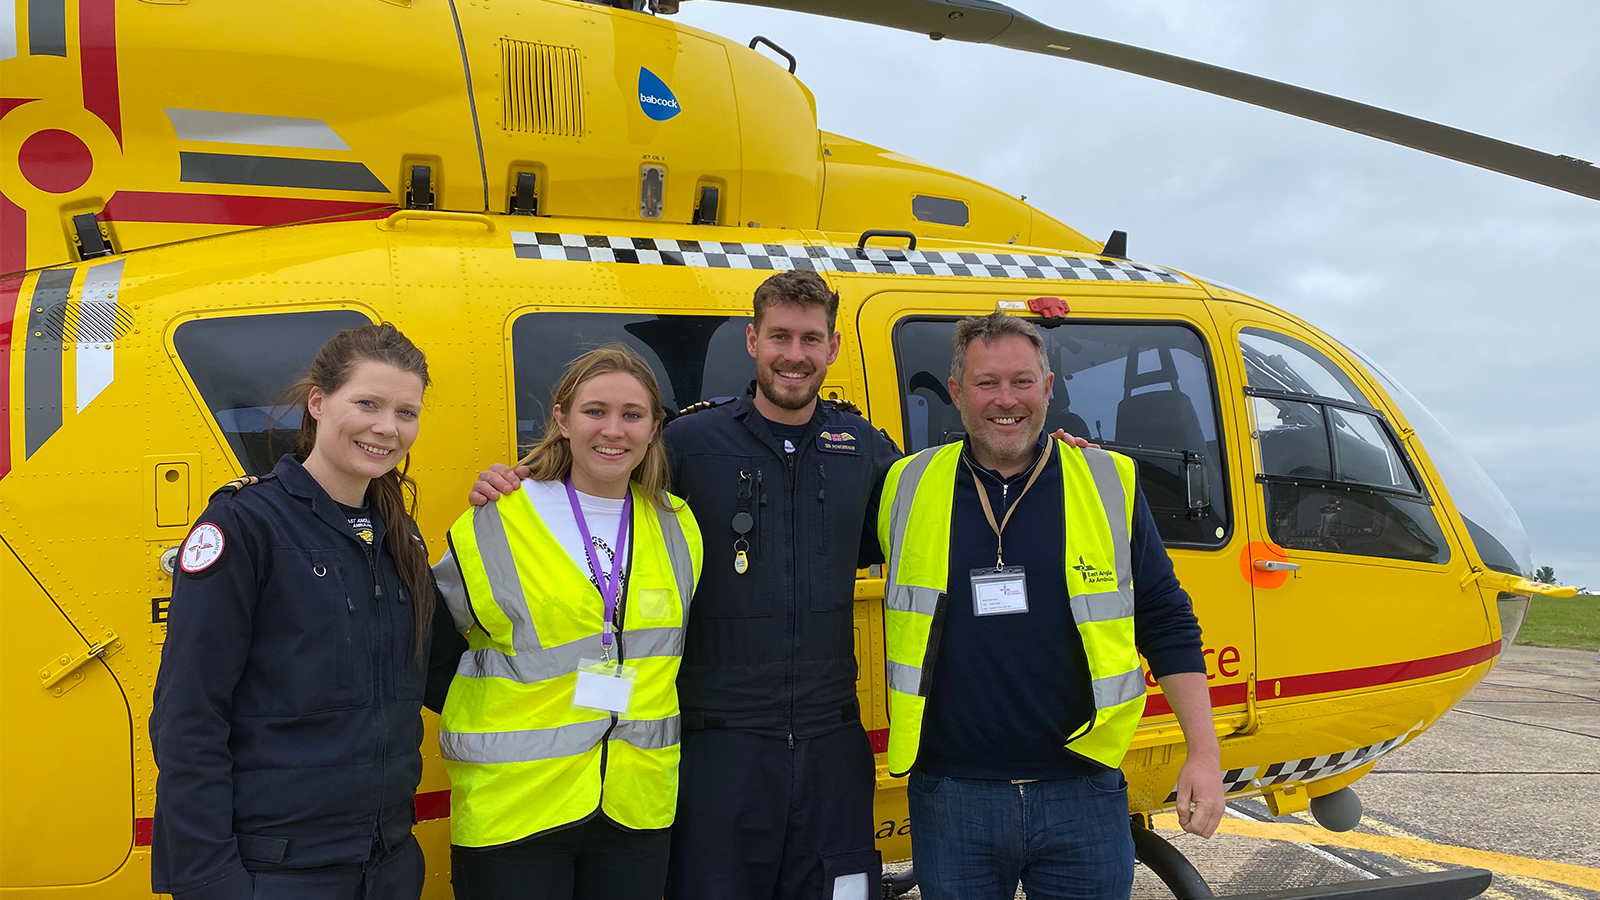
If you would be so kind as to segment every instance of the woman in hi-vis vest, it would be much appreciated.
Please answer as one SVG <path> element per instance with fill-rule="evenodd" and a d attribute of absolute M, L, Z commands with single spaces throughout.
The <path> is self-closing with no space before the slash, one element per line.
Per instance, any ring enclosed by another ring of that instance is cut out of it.
<path fill-rule="evenodd" d="M 450 552 L 433 568 L 455 623 L 469 641 L 441 716 L 440 745 L 452 783 L 452 879 L 458 900 L 660 900 L 667 872 L 669 836 L 677 801 L 680 735 L 676 682 L 689 607 L 701 563 L 701 533 L 686 504 L 667 492 L 668 462 L 659 436 L 664 417 L 659 388 L 649 365 L 626 346 L 608 344 L 571 362 L 556 390 L 544 435 L 521 462 L 532 469 L 520 492 L 464 513 L 449 530 Z"/>

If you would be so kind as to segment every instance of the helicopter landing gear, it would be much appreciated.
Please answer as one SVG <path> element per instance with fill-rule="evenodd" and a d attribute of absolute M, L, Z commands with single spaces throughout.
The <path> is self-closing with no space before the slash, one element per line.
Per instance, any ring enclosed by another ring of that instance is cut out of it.
<path fill-rule="evenodd" d="M 1148 818 L 1140 813 L 1130 817 L 1136 859 L 1152 870 L 1173 893 L 1176 900 L 1195 900 L 1199 898 L 1212 898 L 1216 896 L 1200 874 L 1181 852 L 1149 828 Z"/>
<path fill-rule="evenodd" d="M 884 900 L 900 897 L 916 887 L 917 883 L 914 868 L 909 868 L 898 872 L 883 872 L 881 884 L 882 889 L 881 896 Z"/>

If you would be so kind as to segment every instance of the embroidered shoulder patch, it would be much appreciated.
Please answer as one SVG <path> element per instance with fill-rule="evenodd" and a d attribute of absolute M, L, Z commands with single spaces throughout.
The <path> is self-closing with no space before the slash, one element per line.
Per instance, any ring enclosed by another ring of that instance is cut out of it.
<path fill-rule="evenodd" d="M 191 531 L 182 548 L 179 559 L 180 566 L 185 573 L 195 574 L 206 570 L 220 559 L 225 547 L 225 538 L 220 528 L 210 522 L 201 522 Z"/>

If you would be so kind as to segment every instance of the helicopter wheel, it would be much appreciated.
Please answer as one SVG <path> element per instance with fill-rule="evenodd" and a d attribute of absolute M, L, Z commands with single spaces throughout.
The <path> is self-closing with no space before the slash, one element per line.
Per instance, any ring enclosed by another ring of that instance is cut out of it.
<path fill-rule="evenodd" d="M 881 897 L 886 900 L 902 896 L 917 886 L 914 867 L 897 872 L 883 872 L 882 877 L 882 890 Z"/>
<path fill-rule="evenodd" d="M 1132 815 L 1130 819 L 1136 859 L 1153 871 L 1173 893 L 1176 900 L 1193 900 L 1216 897 L 1209 886 L 1187 858 L 1167 841 L 1148 827 L 1148 818 L 1143 815 Z"/>

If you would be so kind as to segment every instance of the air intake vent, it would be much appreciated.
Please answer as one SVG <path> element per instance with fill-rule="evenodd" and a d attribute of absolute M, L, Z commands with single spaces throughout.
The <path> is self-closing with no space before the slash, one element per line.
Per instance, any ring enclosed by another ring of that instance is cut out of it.
<path fill-rule="evenodd" d="M 576 48 L 502 39 L 503 128 L 507 131 L 580 138 L 584 132 L 580 55 Z"/>
<path fill-rule="evenodd" d="M 115 303 L 100 301 L 70 301 L 45 309 L 38 330 L 51 340 L 59 340 L 68 343 L 109 343 L 123 338 L 133 328 L 133 318 L 129 311 Z"/>

